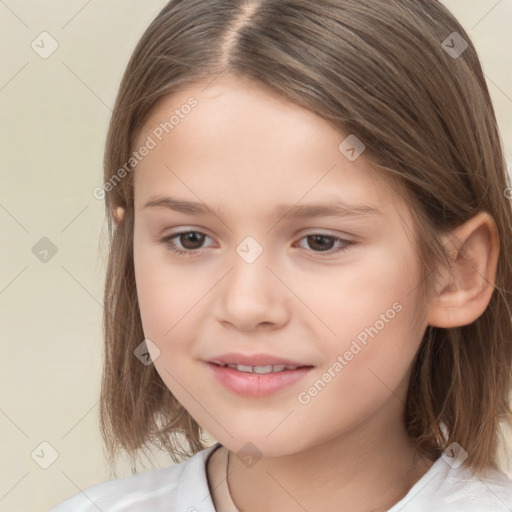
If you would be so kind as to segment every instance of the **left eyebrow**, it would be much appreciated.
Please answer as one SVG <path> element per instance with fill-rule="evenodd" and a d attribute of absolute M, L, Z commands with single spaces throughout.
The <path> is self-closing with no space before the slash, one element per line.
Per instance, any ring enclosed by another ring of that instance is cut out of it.
<path fill-rule="evenodd" d="M 322 204 L 296 205 L 286 205 L 282 204 L 277 206 L 276 213 L 283 218 L 284 216 L 296 218 L 333 217 L 353 217 L 377 215 L 381 215 L 384 213 L 381 210 L 373 206 L 365 204 L 348 204 L 342 201 L 335 201 Z"/>
<path fill-rule="evenodd" d="M 358 203 L 359 204 L 349 204 L 338 200 L 321 204 L 293 205 L 280 204 L 275 208 L 276 216 L 280 218 L 284 217 L 303 218 L 326 217 L 356 217 L 382 215 L 383 211 L 371 205 Z M 213 213 L 221 219 L 221 214 L 219 209 L 212 210 L 202 203 L 181 200 L 169 197 L 157 197 L 148 201 L 142 208 L 156 207 L 157 208 L 164 208 L 190 215 L 207 215 Z"/>

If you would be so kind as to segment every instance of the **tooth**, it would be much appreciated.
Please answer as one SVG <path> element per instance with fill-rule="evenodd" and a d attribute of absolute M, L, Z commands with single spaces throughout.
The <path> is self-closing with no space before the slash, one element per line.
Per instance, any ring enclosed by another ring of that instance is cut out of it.
<path fill-rule="evenodd" d="M 267 366 L 261 366 L 253 367 L 253 372 L 255 373 L 262 374 L 271 373 L 273 370 L 272 364 Z"/>
<path fill-rule="evenodd" d="M 243 372 L 253 372 L 253 368 L 251 366 L 237 365 L 236 364 L 236 369 Z"/>
<path fill-rule="evenodd" d="M 293 370 L 298 368 L 297 366 L 283 365 L 278 365 L 256 366 L 252 366 L 237 364 L 225 364 L 224 367 L 228 367 L 234 369 L 236 369 L 241 372 L 264 374 L 281 372 L 285 370 Z"/>

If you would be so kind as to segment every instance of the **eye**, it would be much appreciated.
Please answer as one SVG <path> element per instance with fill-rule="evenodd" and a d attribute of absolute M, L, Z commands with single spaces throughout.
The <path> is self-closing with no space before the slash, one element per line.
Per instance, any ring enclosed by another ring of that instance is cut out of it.
<path fill-rule="evenodd" d="M 196 231 L 183 231 L 163 238 L 159 241 L 164 244 L 167 249 L 174 253 L 186 256 L 195 256 L 199 251 L 206 238 L 210 238 L 206 234 Z M 351 246 L 355 245 L 355 242 L 336 237 L 331 235 L 315 233 L 301 238 L 299 242 L 305 240 L 315 253 L 330 255 L 348 250 Z M 175 238 L 179 241 L 180 246 L 177 245 Z M 333 248 L 337 243 L 338 247 L 334 249 Z"/>
<path fill-rule="evenodd" d="M 343 251 L 347 250 L 347 249 L 355 244 L 355 242 L 347 240 L 337 237 L 331 235 L 323 234 L 315 234 L 317 233 L 308 235 L 301 239 L 307 241 L 307 244 L 312 248 L 321 249 L 312 251 L 314 252 L 318 252 L 329 255 Z M 338 243 L 338 247 L 335 249 L 331 248 Z"/>
<path fill-rule="evenodd" d="M 165 244 L 166 248 L 175 253 L 190 256 L 192 252 L 197 252 L 197 249 L 200 249 L 205 238 L 209 238 L 204 233 L 193 231 L 186 231 L 178 233 L 162 238 L 161 243 Z M 178 239 L 183 248 L 178 247 L 173 239 Z"/>

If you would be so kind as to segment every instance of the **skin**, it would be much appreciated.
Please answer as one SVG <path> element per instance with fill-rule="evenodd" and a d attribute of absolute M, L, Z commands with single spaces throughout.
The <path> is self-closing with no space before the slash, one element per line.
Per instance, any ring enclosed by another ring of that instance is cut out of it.
<path fill-rule="evenodd" d="M 405 431 L 402 416 L 411 366 L 427 325 L 450 326 L 472 322 L 486 309 L 494 280 L 498 244 L 491 217 L 480 214 L 449 238 L 454 264 L 453 272 L 442 274 L 439 291 L 421 311 L 417 311 L 421 263 L 406 233 L 412 222 L 408 205 L 362 155 L 350 162 L 337 147 L 346 138 L 320 117 L 246 80 L 223 75 L 205 89 L 205 84 L 190 86 L 165 98 L 152 113 L 138 137 L 137 146 L 193 95 L 199 104 L 137 164 L 134 177 L 135 203 L 134 253 L 136 282 L 144 334 L 161 352 L 152 351 L 155 367 L 170 390 L 201 426 L 230 451 L 228 485 L 234 504 L 242 511 L 345 511 L 374 512 L 387 509 L 400 500 L 433 463 L 416 452 Z M 315 366 L 306 378 L 266 398 L 238 397 L 215 380 L 204 362 L 231 351 L 249 353 L 266 352 Z M 320 378 L 365 328 L 374 325 L 395 302 L 402 308 L 307 405 L 296 398 Z M 383 212 L 375 216 L 290 218 L 275 214 L 276 204 L 301 205 L 337 200 L 370 205 Z M 144 205 L 158 195 L 205 203 L 216 214 L 194 215 Z M 247 236 L 252 236 L 264 251 L 249 265 L 235 250 Z M 176 245 L 194 253 L 190 256 L 174 254 L 161 239 L 186 230 L 205 234 L 204 239 L 173 238 Z M 250 468 L 236 455 L 248 441 L 258 448 L 261 458 Z M 472 266 L 465 266 L 457 250 L 462 244 L 473 257 Z M 355 242 L 339 252 L 325 255 L 329 250 L 344 246 L 329 236 Z M 314 234 L 328 237 L 315 244 Z M 213 495 L 217 510 L 223 508 Z"/>

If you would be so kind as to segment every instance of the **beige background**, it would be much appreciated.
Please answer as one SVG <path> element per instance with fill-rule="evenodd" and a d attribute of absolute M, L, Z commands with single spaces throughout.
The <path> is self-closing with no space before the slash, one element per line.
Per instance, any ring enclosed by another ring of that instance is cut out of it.
<path fill-rule="evenodd" d="M 3 61 L 0 71 L 0 145 L 1 171 L 0 218 L 1 228 L 0 321 L 2 338 L 0 423 L 1 435 L 0 511 L 42 511 L 89 486 L 108 479 L 97 421 L 102 351 L 101 323 L 105 232 L 103 202 L 94 198 L 91 191 L 102 183 L 102 153 L 109 118 L 120 78 L 136 41 L 166 1 L 148 0 L 28 1 L 0 0 L 0 32 Z M 496 109 L 507 155 L 512 158 L 512 25 L 512 0 L 448 0 L 444 2 L 467 28 L 480 54 Z M 51 56 L 43 60 L 30 45 L 45 30 L 60 45 Z M 42 263 L 31 250 L 43 236 L 51 240 L 58 252 Z M 59 456 L 46 470 L 37 463 L 51 463 L 52 448 L 40 444 L 47 441 Z M 119 477 L 130 474 L 129 465 L 121 465 Z M 155 463 L 160 467 L 170 462 L 160 454 Z"/>

